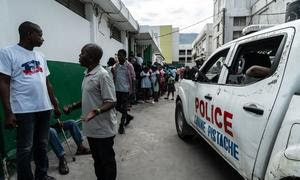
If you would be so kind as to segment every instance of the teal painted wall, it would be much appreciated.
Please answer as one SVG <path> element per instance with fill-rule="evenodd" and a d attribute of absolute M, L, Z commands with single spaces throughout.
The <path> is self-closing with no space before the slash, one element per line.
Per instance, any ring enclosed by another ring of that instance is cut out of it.
<path fill-rule="evenodd" d="M 51 73 L 49 77 L 50 81 L 53 86 L 55 93 L 60 105 L 62 111 L 64 105 L 77 101 L 81 100 L 81 84 L 83 77 L 84 68 L 82 68 L 79 64 L 54 61 L 48 61 L 48 66 Z M 0 108 L 0 124 L 1 122 L 0 131 L 0 158 L 7 155 L 11 159 L 15 158 L 16 146 L 16 130 L 9 130 L 3 129 L 3 123 L 4 119 L 2 105 Z M 73 119 L 78 120 L 82 111 L 79 110 L 73 112 L 67 116 L 63 114 L 61 120 Z M 50 124 L 55 123 L 55 119 L 51 119 Z M 1 169 L 0 171 L 0 178 L 1 176 Z M 1 168 L 1 162 L 0 165 Z"/>
<path fill-rule="evenodd" d="M 147 65 L 151 65 L 152 63 L 152 47 L 150 44 L 144 51 L 144 63 Z"/>

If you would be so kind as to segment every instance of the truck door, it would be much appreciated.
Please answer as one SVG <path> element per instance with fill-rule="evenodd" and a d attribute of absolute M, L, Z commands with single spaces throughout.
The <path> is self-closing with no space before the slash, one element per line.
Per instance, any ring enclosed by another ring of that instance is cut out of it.
<path fill-rule="evenodd" d="M 225 66 L 222 65 L 226 62 L 229 61 L 229 57 L 232 51 L 232 45 L 227 46 L 221 49 L 210 58 L 203 66 L 200 71 L 201 74 L 198 74 L 198 79 L 194 82 L 194 86 L 189 92 L 189 117 L 195 129 L 218 151 L 220 151 L 218 146 L 215 143 L 214 137 L 211 137 L 210 130 L 212 130 L 211 126 L 212 127 L 217 126 L 213 120 L 214 106 L 214 102 L 216 98 L 219 88 L 219 83 L 222 78 L 222 74 L 224 71 Z M 224 97 L 223 101 L 227 101 L 225 99 L 230 97 Z"/>
<path fill-rule="evenodd" d="M 281 55 L 287 39 L 288 29 L 276 32 L 266 33 L 253 38 L 246 39 L 237 43 L 235 56 L 230 63 L 229 69 L 225 71 L 228 75 L 224 85 L 220 86 L 219 95 L 226 94 L 230 97 L 228 100 L 226 110 L 227 117 L 225 117 L 225 111 L 222 111 L 223 118 L 230 119 L 230 125 L 225 133 L 230 139 L 224 137 L 219 139 L 223 142 L 223 150 L 234 154 L 226 157 L 231 163 L 244 177 L 251 178 L 261 140 L 276 98 L 281 82 L 281 75 L 284 70 L 279 66 Z M 224 121 L 223 126 L 227 123 Z"/>

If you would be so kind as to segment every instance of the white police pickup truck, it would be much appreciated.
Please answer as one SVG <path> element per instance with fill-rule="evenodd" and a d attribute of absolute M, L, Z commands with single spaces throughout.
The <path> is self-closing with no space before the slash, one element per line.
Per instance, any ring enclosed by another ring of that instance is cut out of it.
<path fill-rule="evenodd" d="M 181 80 L 176 101 L 175 121 L 177 132 L 180 138 L 187 139 L 198 133 L 234 168 L 246 179 L 260 179 L 273 180 L 300 179 L 300 173 L 300 20 L 298 20 L 269 28 L 243 37 L 228 43 L 218 49 L 205 63 L 197 74 L 195 80 Z"/>

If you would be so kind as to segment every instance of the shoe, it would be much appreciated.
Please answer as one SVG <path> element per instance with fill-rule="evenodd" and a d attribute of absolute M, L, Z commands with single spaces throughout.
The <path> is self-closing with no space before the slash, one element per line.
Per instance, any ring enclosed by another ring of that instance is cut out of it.
<path fill-rule="evenodd" d="M 170 98 L 167 97 L 163 98 L 168 100 Z"/>
<path fill-rule="evenodd" d="M 80 149 L 78 148 L 75 155 L 86 155 L 91 154 L 91 153 L 90 149 L 89 149 L 85 147 L 84 147 Z"/>
<path fill-rule="evenodd" d="M 174 100 L 174 98 L 170 99 L 173 100 Z"/>
<path fill-rule="evenodd" d="M 46 175 L 42 180 L 56 180 L 54 177 Z"/>
<path fill-rule="evenodd" d="M 125 130 L 123 126 L 120 126 L 118 130 L 119 134 L 125 134 Z"/>
<path fill-rule="evenodd" d="M 65 175 L 69 173 L 69 169 L 67 163 L 67 162 L 64 156 L 62 156 L 59 160 L 59 165 L 58 169 L 59 167 L 59 172 L 61 175 Z M 53 180 L 51 179 L 50 179 L 48 180 Z"/>
<path fill-rule="evenodd" d="M 126 123 L 125 121 L 124 126 L 127 126 L 130 122 L 130 121 L 134 119 L 134 117 L 128 114 L 127 116 Z"/>
<path fill-rule="evenodd" d="M 150 102 L 153 104 L 155 104 L 155 101 Z"/>

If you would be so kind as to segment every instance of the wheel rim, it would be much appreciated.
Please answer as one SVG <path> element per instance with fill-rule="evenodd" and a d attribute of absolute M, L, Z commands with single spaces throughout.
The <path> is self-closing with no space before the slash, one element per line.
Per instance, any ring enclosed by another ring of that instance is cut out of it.
<path fill-rule="evenodd" d="M 181 135 L 183 128 L 183 115 L 181 111 L 179 111 L 178 114 L 177 121 L 178 129 Z"/>

